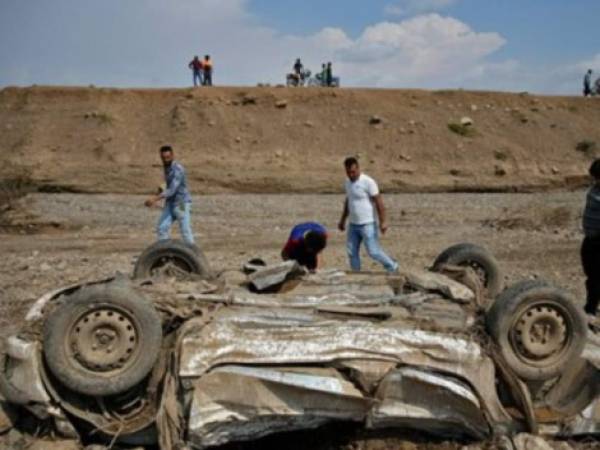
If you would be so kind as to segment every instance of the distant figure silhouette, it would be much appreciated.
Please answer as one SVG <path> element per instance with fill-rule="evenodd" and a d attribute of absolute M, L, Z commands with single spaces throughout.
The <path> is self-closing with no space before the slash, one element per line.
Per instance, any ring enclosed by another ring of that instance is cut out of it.
<path fill-rule="evenodd" d="M 203 65 L 198 56 L 194 56 L 193 60 L 189 63 L 188 67 L 193 71 L 193 85 L 196 86 L 203 84 L 202 72 L 203 70 Z"/>

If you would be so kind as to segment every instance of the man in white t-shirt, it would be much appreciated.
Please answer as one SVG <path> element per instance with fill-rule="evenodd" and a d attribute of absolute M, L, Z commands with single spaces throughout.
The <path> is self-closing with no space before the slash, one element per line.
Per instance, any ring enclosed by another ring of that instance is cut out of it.
<path fill-rule="evenodd" d="M 361 267 L 360 256 L 360 246 L 363 241 L 370 257 L 382 264 L 388 272 L 395 272 L 398 268 L 398 263 L 388 256 L 382 249 L 379 243 L 379 230 L 383 235 L 387 229 L 384 205 L 376 182 L 366 174 L 361 174 L 359 163 L 355 157 L 348 157 L 344 162 L 347 178 L 345 185 L 346 197 L 342 215 L 338 227 L 343 232 L 346 228 L 346 220 L 349 216 L 349 225 L 347 233 L 347 252 L 350 260 L 350 264 L 353 271 L 360 271 Z M 375 215 L 375 208 L 377 210 L 378 224 Z"/>

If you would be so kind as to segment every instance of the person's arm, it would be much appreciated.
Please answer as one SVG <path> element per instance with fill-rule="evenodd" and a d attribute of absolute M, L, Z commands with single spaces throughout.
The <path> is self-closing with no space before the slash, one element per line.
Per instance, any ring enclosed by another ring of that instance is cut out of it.
<path fill-rule="evenodd" d="M 386 213 L 381 194 L 371 197 L 375 204 L 377 210 L 379 221 L 380 232 L 384 235 L 388 228 L 386 220 Z"/>
<path fill-rule="evenodd" d="M 144 202 L 147 207 L 152 207 L 157 203 L 162 200 L 167 200 L 173 197 L 176 193 L 183 180 L 184 176 L 183 170 L 176 170 L 175 174 L 171 183 L 167 188 L 158 194 L 151 197 Z"/>
<path fill-rule="evenodd" d="M 342 215 L 339 222 L 338 227 L 339 231 L 343 231 L 345 230 L 345 226 L 346 220 L 348 216 L 348 200 L 347 196 L 344 202 L 344 203 Z"/>

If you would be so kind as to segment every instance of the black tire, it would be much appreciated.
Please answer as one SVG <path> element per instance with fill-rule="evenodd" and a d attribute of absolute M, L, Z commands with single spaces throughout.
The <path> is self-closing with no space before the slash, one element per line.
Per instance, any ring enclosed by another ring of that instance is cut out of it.
<path fill-rule="evenodd" d="M 475 244 L 465 243 L 461 243 L 452 246 L 443 251 L 436 259 L 433 265 L 433 271 L 437 270 L 441 265 L 446 264 L 460 266 L 468 266 L 474 268 L 481 280 L 486 293 L 488 297 L 493 298 L 500 292 L 502 285 L 502 274 L 498 263 L 491 253 L 484 248 Z"/>
<path fill-rule="evenodd" d="M 190 245 L 178 240 L 163 240 L 155 243 L 146 249 L 139 257 L 135 265 L 133 277 L 137 279 L 151 278 L 160 267 L 165 260 L 176 265 L 178 269 L 184 272 L 196 274 L 206 277 L 210 277 L 210 268 L 208 262 L 200 248 L 194 245 Z"/>
<path fill-rule="evenodd" d="M 161 349 L 162 335 L 161 319 L 151 303 L 128 286 L 109 284 L 84 287 L 69 297 L 49 315 L 44 324 L 43 337 L 43 350 L 45 361 L 51 373 L 66 387 L 75 392 L 95 396 L 107 396 L 122 393 L 139 383 L 151 372 Z"/>
<path fill-rule="evenodd" d="M 551 379 L 561 375 L 568 365 L 581 356 L 586 340 L 587 328 L 585 315 L 566 292 L 541 281 L 525 281 L 512 286 L 501 293 L 486 314 L 486 328 L 498 346 L 506 362 L 521 379 L 542 381 Z"/>

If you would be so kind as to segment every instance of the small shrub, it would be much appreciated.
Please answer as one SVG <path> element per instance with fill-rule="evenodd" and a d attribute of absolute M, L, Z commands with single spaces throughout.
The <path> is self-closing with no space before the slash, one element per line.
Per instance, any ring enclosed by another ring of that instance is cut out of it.
<path fill-rule="evenodd" d="M 96 117 L 100 123 L 109 125 L 113 123 L 114 121 L 114 117 L 108 113 L 103 112 L 99 113 L 98 113 Z"/>
<path fill-rule="evenodd" d="M 597 146 L 595 142 L 590 140 L 584 140 L 579 142 L 578 142 L 575 147 L 577 151 L 584 153 L 586 155 L 595 155 L 596 150 Z"/>
<path fill-rule="evenodd" d="M 508 154 L 501 150 L 497 150 L 495 151 L 494 152 L 494 156 L 496 160 L 501 161 L 506 161 L 508 158 Z"/>
<path fill-rule="evenodd" d="M 465 125 L 458 123 L 457 123 L 452 122 L 447 125 L 449 130 L 456 134 L 461 135 L 459 136 L 469 137 L 474 136 L 476 133 L 473 127 L 469 125 Z"/>

